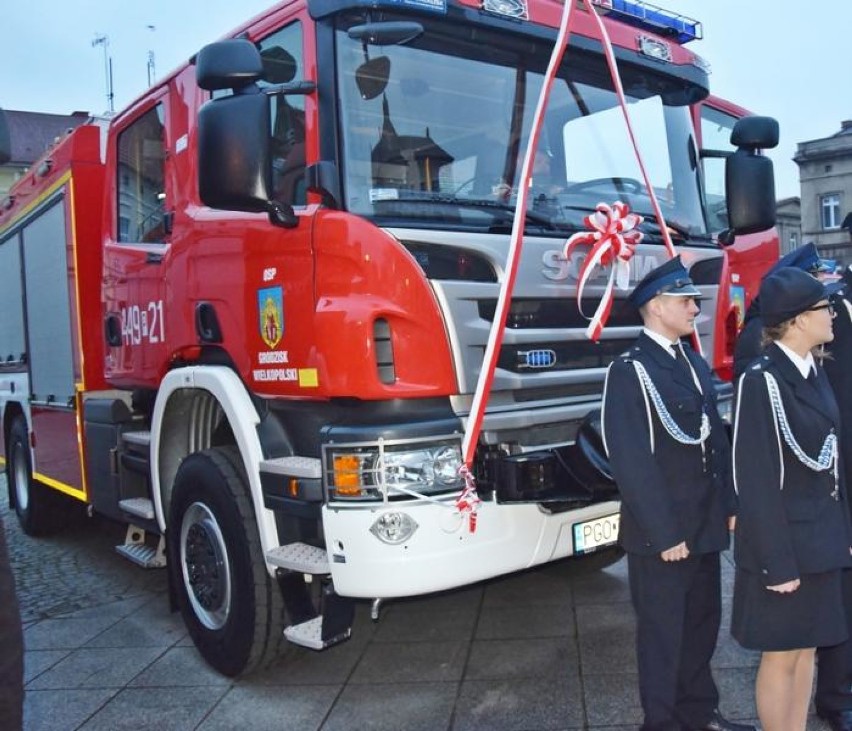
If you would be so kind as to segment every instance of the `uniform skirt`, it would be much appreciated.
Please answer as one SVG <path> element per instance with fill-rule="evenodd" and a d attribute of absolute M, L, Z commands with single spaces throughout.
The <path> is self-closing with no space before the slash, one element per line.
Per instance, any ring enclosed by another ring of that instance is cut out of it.
<path fill-rule="evenodd" d="M 802 575 L 798 590 L 784 594 L 768 590 L 761 575 L 736 569 L 732 610 L 731 633 L 744 648 L 765 651 L 780 651 L 836 645 L 848 639 L 841 580 L 841 570 Z"/>

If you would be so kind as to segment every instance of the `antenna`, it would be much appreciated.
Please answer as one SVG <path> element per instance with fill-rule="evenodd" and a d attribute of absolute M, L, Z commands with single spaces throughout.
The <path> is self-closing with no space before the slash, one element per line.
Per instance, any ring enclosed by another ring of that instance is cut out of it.
<path fill-rule="evenodd" d="M 104 34 L 96 34 L 91 43 L 92 47 L 103 46 L 106 92 L 109 113 L 114 113 L 114 96 L 113 89 L 112 60 L 108 53 L 109 43 L 109 37 Z"/>
<path fill-rule="evenodd" d="M 147 51 L 147 68 L 148 86 L 151 87 L 156 79 L 155 60 L 155 54 L 153 49 Z M 145 27 L 153 33 L 156 29 L 155 25 L 149 24 Z"/>

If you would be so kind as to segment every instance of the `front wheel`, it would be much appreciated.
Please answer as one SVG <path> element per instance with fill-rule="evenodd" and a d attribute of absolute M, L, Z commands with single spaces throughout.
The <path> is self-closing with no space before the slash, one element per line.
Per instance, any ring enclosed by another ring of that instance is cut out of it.
<path fill-rule="evenodd" d="M 284 616 L 280 590 L 266 570 L 246 476 L 237 448 L 219 447 L 190 455 L 181 464 L 176 476 L 168 523 L 168 560 L 180 609 L 189 633 L 202 656 L 216 670 L 231 677 L 252 671 L 274 657 L 282 639 Z"/>

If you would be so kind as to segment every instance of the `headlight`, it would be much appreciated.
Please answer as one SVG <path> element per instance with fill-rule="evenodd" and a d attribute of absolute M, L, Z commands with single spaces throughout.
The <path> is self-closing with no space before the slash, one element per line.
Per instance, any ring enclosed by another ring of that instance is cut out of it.
<path fill-rule="evenodd" d="M 411 442 L 379 445 L 374 444 L 345 447 L 332 447 L 326 450 L 326 473 L 330 500 L 383 500 L 385 490 L 389 499 L 413 497 L 412 493 L 429 495 L 461 489 L 463 481 L 458 472 L 462 464 L 460 444 L 457 440 L 421 443 Z"/>

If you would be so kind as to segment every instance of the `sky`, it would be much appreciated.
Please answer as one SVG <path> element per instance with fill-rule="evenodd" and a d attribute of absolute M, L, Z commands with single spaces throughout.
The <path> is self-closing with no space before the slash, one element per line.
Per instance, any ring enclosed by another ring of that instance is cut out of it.
<path fill-rule="evenodd" d="M 182 64 L 205 43 L 219 38 L 272 4 L 269 0 L 148 0 L 144 3 L 119 3 L 114 0 L 32 0 L 6 4 L 0 54 L 0 108 L 66 114 L 76 111 L 101 113 L 107 110 L 104 45 L 91 45 L 96 37 L 108 36 L 108 54 L 112 60 L 115 110 L 119 110 L 147 88 L 149 51 L 153 53 L 157 77 Z M 795 0 L 655 0 L 655 4 L 702 21 L 705 39 L 688 45 L 711 65 L 711 91 L 758 114 L 770 115 L 779 120 L 781 131 L 779 148 L 768 153 L 775 164 L 777 198 L 799 195 L 798 167 L 792 161 L 797 143 L 831 136 L 840 129 L 841 120 L 852 119 L 852 95 L 849 91 L 850 52 L 849 29 L 852 25 L 852 1 L 830 0 L 810 4 Z"/>

